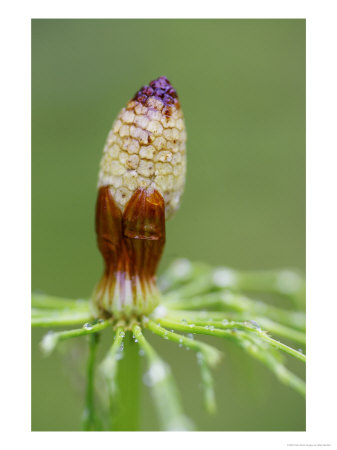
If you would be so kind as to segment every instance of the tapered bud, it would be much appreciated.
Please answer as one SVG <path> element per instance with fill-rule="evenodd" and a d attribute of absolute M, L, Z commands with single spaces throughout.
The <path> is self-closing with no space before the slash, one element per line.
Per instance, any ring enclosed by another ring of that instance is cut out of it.
<path fill-rule="evenodd" d="M 183 116 L 176 92 L 166 77 L 161 77 L 142 87 L 121 111 L 108 135 L 100 168 L 98 184 L 99 189 L 96 210 L 96 229 L 98 245 L 105 261 L 105 272 L 93 295 L 93 305 L 97 315 L 129 319 L 134 316 L 150 313 L 158 304 L 160 297 L 155 280 L 156 269 L 162 253 L 165 241 L 165 218 L 169 218 L 178 209 L 184 186 L 186 167 L 185 145 L 186 137 Z"/>

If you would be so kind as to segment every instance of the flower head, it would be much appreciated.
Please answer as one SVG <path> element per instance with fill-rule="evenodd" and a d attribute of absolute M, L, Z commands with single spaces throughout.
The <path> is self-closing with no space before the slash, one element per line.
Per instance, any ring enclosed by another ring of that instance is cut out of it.
<path fill-rule="evenodd" d="M 143 86 L 120 112 L 109 133 L 105 146 L 99 174 L 98 187 L 108 186 L 118 208 L 123 212 L 128 202 L 137 189 L 157 190 L 164 199 L 166 219 L 170 217 L 177 210 L 184 187 L 186 166 L 185 146 L 186 136 L 184 120 L 177 93 L 165 76 L 158 79 L 151 81 L 149 85 Z"/>
<path fill-rule="evenodd" d="M 97 315 L 128 319 L 152 311 L 158 303 L 160 296 L 155 283 L 155 275 L 165 242 L 165 219 L 171 216 L 178 207 L 184 186 L 186 166 L 185 149 L 186 136 L 183 116 L 176 92 L 166 77 L 161 77 L 143 86 L 120 112 L 108 136 L 101 164 L 98 184 L 99 188 L 96 211 L 96 229 L 99 248 L 103 256 L 105 264 L 105 272 L 93 295 L 93 305 Z"/>

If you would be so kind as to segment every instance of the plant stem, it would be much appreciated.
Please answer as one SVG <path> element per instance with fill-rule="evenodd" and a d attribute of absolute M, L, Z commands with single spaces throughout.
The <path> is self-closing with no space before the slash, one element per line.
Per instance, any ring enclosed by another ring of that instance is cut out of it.
<path fill-rule="evenodd" d="M 188 418 L 183 413 L 178 393 L 169 367 L 158 355 L 142 334 L 141 329 L 137 324 L 133 328 L 134 334 L 146 356 L 148 361 L 148 371 L 144 377 L 144 381 L 150 388 L 163 430 L 170 431 L 187 431 L 192 429 L 192 425 Z"/>
<path fill-rule="evenodd" d="M 218 267 L 214 269 L 205 264 L 199 263 L 194 263 L 184 259 L 177 259 L 171 265 L 161 277 L 160 282 L 164 288 L 165 292 L 174 290 L 173 297 L 177 296 L 186 298 L 191 296 L 198 295 L 223 288 L 242 291 L 276 293 L 288 298 L 300 306 L 303 306 L 305 299 L 305 281 L 301 275 L 295 271 L 291 270 L 275 270 L 243 271 L 232 269 L 225 267 Z"/>
<path fill-rule="evenodd" d="M 33 293 L 31 300 L 32 306 L 33 308 L 54 309 L 71 309 L 84 310 L 89 311 L 89 302 L 85 300 L 81 300 L 67 299 L 60 297 L 52 296 L 43 294 L 39 294 Z"/>
<path fill-rule="evenodd" d="M 187 310 L 218 308 L 222 310 L 230 310 L 242 313 L 249 313 L 251 318 L 255 320 L 256 316 L 268 317 L 273 320 L 300 330 L 305 330 L 305 314 L 302 312 L 296 312 L 279 308 L 260 301 L 250 299 L 250 298 L 228 291 L 219 291 L 198 297 L 188 298 L 176 298 L 170 294 L 165 295 L 166 304 L 165 305 L 168 309 Z"/>
<path fill-rule="evenodd" d="M 123 353 L 123 358 L 119 360 L 117 379 L 120 400 L 118 409 L 114 417 L 114 431 L 138 431 L 140 426 L 140 399 L 141 387 L 140 380 L 141 376 L 140 369 L 140 361 L 139 348 L 132 336 L 132 332 L 127 331 L 124 340 L 125 347 Z"/>
<path fill-rule="evenodd" d="M 60 341 L 73 338 L 95 333 L 104 329 L 111 325 L 111 322 L 108 320 L 93 324 L 85 324 L 82 328 L 66 331 L 58 332 L 54 332 L 50 331 L 44 336 L 41 343 L 41 347 L 45 354 L 48 354 L 52 352 L 58 343 Z"/>
<path fill-rule="evenodd" d="M 84 414 L 83 412 L 82 426 L 84 431 L 95 431 L 95 424 L 94 401 L 94 381 L 95 359 L 99 334 L 92 334 L 88 336 L 89 340 L 89 354 L 87 366 L 87 379 L 86 396 Z"/>
<path fill-rule="evenodd" d="M 117 413 L 119 406 L 120 399 L 119 392 L 117 376 L 118 372 L 119 362 L 124 356 L 124 345 L 123 340 L 125 336 L 124 328 L 118 327 L 116 330 L 114 341 L 107 355 L 101 365 L 100 369 L 107 383 L 108 390 L 109 396 L 109 403 L 111 423 L 111 430 L 115 430 L 115 417 Z"/>
<path fill-rule="evenodd" d="M 251 323 L 251 317 L 247 314 L 227 311 L 226 313 L 217 311 L 197 311 L 175 310 L 173 312 L 169 312 L 169 316 L 174 316 L 180 320 L 184 319 L 188 319 L 194 323 L 199 325 L 199 322 L 203 321 L 205 325 L 211 325 L 218 326 L 218 323 L 225 320 L 230 321 L 239 321 Z M 305 333 L 283 325 L 264 317 L 254 316 L 254 322 L 255 322 L 267 331 L 279 336 L 287 338 L 291 340 L 305 345 L 306 341 L 306 337 Z"/>
<path fill-rule="evenodd" d="M 156 323 L 152 320 L 149 320 L 147 326 L 149 330 L 163 338 L 179 344 L 180 345 L 190 348 L 195 351 L 204 353 L 206 362 L 210 365 L 214 366 L 221 361 L 221 352 L 214 347 L 209 345 L 170 331 L 162 327 Z"/>
<path fill-rule="evenodd" d="M 31 323 L 33 327 L 38 326 L 42 327 L 59 326 L 65 326 L 69 325 L 82 324 L 89 321 L 93 319 L 89 312 L 83 311 L 60 312 L 58 311 L 54 312 L 48 315 L 44 309 L 44 315 L 40 314 L 40 312 L 33 312 Z"/>
<path fill-rule="evenodd" d="M 184 324 L 173 319 L 167 318 L 169 319 L 160 319 L 159 323 L 165 327 L 171 327 L 176 330 L 198 334 L 204 334 L 214 336 L 230 338 L 232 336 L 227 332 L 233 330 L 233 331 L 242 330 L 246 332 L 246 334 L 256 334 L 261 340 L 266 341 L 272 346 L 290 355 L 295 357 L 305 363 L 306 359 L 304 354 L 272 338 L 261 330 L 258 330 L 239 322 L 232 322 L 224 324 L 220 323 L 214 323 L 213 327 L 208 322 L 198 321 L 194 322 L 193 324 L 188 322 Z"/>
<path fill-rule="evenodd" d="M 261 339 L 266 341 L 272 346 L 290 355 L 295 357 L 305 363 L 306 359 L 304 354 L 274 339 L 266 334 L 266 332 L 253 326 L 247 322 L 240 322 L 234 321 L 226 323 L 218 322 L 211 322 L 200 320 L 193 320 L 193 328 L 196 324 L 199 327 L 204 327 L 211 330 L 217 329 L 221 330 L 236 329 L 247 331 L 249 333 L 256 333 Z M 189 327 L 192 321 L 190 320 L 185 321 Z M 168 319 L 175 320 L 174 318 L 169 316 Z"/>
<path fill-rule="evenodd" d="M 216 410 L 216 405 L 213 380 L 209 366 L 213 366 L 217 364 L 221 357 L 221 353 L 216 348 L 190 338 L 171 332 L 160 326 L 150 319 L 147 325 L 152 332 L 163 338 L 179 344 L 181 346 L 196 351 L 198 364 L 200 368 L 204 398 L 204 402 L 206 409 L 209 414 L 214 414 Z"/>

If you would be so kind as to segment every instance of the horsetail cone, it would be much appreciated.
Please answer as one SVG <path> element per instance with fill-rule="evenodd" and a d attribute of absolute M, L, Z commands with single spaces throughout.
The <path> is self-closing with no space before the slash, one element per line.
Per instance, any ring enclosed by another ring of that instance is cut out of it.
<path fill-rule="evenodd" d="M 96 207 L 96 229 L 98 245 L 105 263 L 105 270 L 102 278 L 95 290 L 92 301 L 95 312 L 98 316 L 128 319 L 152 312 L 160 300 L 160 294 L 156 286 L 155 273 L 165 244 L 165 219 L 169 218 L 178 209 L 185 182 L 186 162 L 185 149 L 186 135 L 183 117 L 176 91 L 165 77 L 159 77 L 147 86 L 143 86 L 120 112 L 108 135 L 101 162 L 98 183 L 98 195 Z"/>

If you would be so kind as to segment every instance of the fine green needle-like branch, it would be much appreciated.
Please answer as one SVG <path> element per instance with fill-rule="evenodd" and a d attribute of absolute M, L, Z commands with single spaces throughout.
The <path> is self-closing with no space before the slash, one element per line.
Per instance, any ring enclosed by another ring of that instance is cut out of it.
<path fill-rule="evenodd" d="M 257 328 L 263 328 L 267 331 L 281 337 L 284 337 L 298 343 L 305 344 L 306 340 L 305 333 L 283 325 L 264 317 L 254 316 L 254 321 L 250 320 L 253 318 L 249 314 L 245 313 L 240 313 L 229 311 L 223 312 L 213 311 L 174 310 L 174 316 L 176 317 L 188 319 L 194 323 L 200 320 L 207 322 L 207 325 L 215 325 L 219 323 L 226 323 L 230 321 L 239 321 L 254 325 Z"/>
<path fill-rule="evenodd" d="M 201 352 L 205 355 L 206 363 L 213 367 L 220 362 L 222 356 L 220 351 L 214 347 L 204 343 L 196 341 L 190 338 L 173 332 L 166 329 L 162 327 L 152 320 L 149 320 L 146 326 L 150 330 L 154 333 L 163 338 L 173 342 L 177 343 L 182 346 L 189 348 L 197 352 Z"/>
<path fill-rule="evenodd" d="M 118 413 L 119 404 L 120 399 L 118 395 L 118 364 L 123 355 L 124 346 L 123 341 L 125 334 L 123 327 L 117 327 L 114 341 L 110 349 L 105 358 L 101 364 L 100 369 L 106 381 L 108 389 L 109 399 L 109 403 L 111 423 L 111 428 L 114 429 L 114 418 Z"/>
<path fill-rule="evenodd" d="M 148 371 L 144 376 L 144 382 L 150 387 L 153 397 L 155 405 L 157 409 L 162 428 L 167 431 L 185 431 L 193 429 L 190 421 L 183 412 L 177 390 L 169 367 L 158 355 L 145 338 L 139 325 L 134 325 L 132 330 L 136 339 L 146 355 L 148 363 Z"/>
<path fill-rule="evenodd" d="M 181 297 L 187 297 L 195 295 L 200 295 L 214 290 L 226 288 L 235 291 L 266 293 L 271 293 L 278 294 L 291 300 L 300 307 L 304 305 L 305 299 L 305 281 L 301 275 L 297 272 L 292 270 L 274 270 L 242 271 L 224 267 L 218 267 L 214 269 L 204 263 L 193 263 L 185 259 L 178 259 L 172 263 L 160 280 L 161 285 L 165 292 L 175 290 L 175 295 Z"/>
<path fill-rule="evenodd" d="M 50 314 L 43 313 L 42 315 L 41 310 L 36 310 L 32 314 L 31 324 L 35 327 L 66 326 L 71 325 L 82 324 L 86 322 L 90 322 L 93 318 L 88 312 L 84 311 L 78 311 L 74 310 L 70 311 L 57 311 L 53 310 Z"/>
<path fill-rule="evenodd" d="M 69 299 L 53 296 L 42 294 L 33 293 L 32 295 L 31 302 L 32 308 L 49 309 L 53 309 L 57 310 L 64 309 L 64 310 L 69 309 L 69 310 L 74 309 L 78 311 L 80 310 L 89 311 L 89 303 L 87 300 L 83 300 L 79 299 L 80 300 Z"/>
<path fill-rule="evenodd" d="M 239 336 L 238 343 L 247 353 L 267 366 L 276 376 L 282 383 L 294 389 L 303 396 L 305 396 L 305 382 L 286 368 L 269 348 L 267 343 L 260 340 L 255 336 L 250 335 L 243 337 Z"/>
<path fill-rule="evenodd" d="M 188 310 L 203 309 L 218 308 L 224 311 L 228 310 L 238 312 L 244 312 L 251 315 L 252 320 L 259 316 L 266 316 L 271 319 L 304 332 L 305 328 L 305 317 L 304 313 L 282 309 L 257 300 L 253 300 L 247 297 L 228 291 L 219 291 L 198 297 L 186 298 L 177 298 L 176 295 L 168 295 L 164 298 L 168 309 Z"/>
<path fill-rule="evenodd" d="M 254 333 L 258 335 L 261 339 L 266 341 L 272 346 L 290 355 L 295 357 L 303 362 L 305 362 L 306 359 L 304 354 L 274 339 L 266 334 L 266 332 L 249 323 L 233 321 L 229 322 L 215 322 L 209 323 L 208 321 L 198 320 L 194 320 L 194 321 L 183 319 L 185 323 L 187 323 L 190 328 L 192 323 L 193 325 L 192 329 L 194 329 L 195 325 L 199 327 L 204 327 L 207 331 L 216 332 L 219 330 L 241 330 L 245 331 L 249 333 Z M 200 334 L 200 330 L 198 327 L 197 329 Z M 185 329 L 186 332 L 186 326 Z"/>
<path fill-rule="evenodd" d="M 67 331 L 57 332 L 49 331 L 43 338 L 41 345 L 42 350 L 46 354 L 50 354 L 55 348 L 59 342 L 65 340 L 90 334 L 98 332 L 103 330 L 109 326 L 111 326 L 111 321 L 105 320 L 107 321 L 97 321 L 97 323 L 88 323 L 84 324 L 82 328 Z"/>
<path fill-rule="evenodd" d="M 271 351 L 276 346 L 281 350 L 286 350 L 282 347 L 280 347 L 276 344 L 271 347 L 270 342 L 254 333 L 241 330 L 237 328 L 224 329 L 220 329 L 210 326 L 198 326 L 194 324 L 181 323 L 171 319 L 158 319 L 158 321 L 162 326 L 171 328 L 180 331 L 226 338 L 235 343 L 252 355 L 254 358 L 258 359 L 270 368 L 282 382 L 292 387 L 302 394 L 305 394 L 304 382 L 289 371 L 283 365 L 274 355 Z M 305 359 L 300 352 L 298 352 L 297 358 L 305 361 Z M 279 342 L 274 340 L 273 344 Z M 296 355 L 291 352 L 292 357 Z"/>
<path fill-rule="evenodd" d="M 85 401 L 85 408 L 83 413 L 82 422 L 82 426 L 84 431 L 94 431 L 97 427 L 97 422 L 95 414 L 94 405 L 94 389 L 95 361 L 97 349 L 98 339 L 99 338 L 98 334 L 92 334 L 88 336 L 89 340 L 89 354 L 87 366 L 87 381 Z"/>
<path fill-rule="evenodd" d="M 204 398 L 205 409 L 211 414 L 214 414 L 216 410 L 216 402 L 215 398 L 213 378 L 210 370 L 210 366 L 214 366 L 221 360 L 221 353 L 215 348 L 209 345 L 194 340 L 194 339 L 183 336 L 163 328 L 152 320 L 147 322 L 147 328 L 159 336 L 163 338 L 178 344 L 182 347 L 196 351 L 197 359 L 200 368 Z"/>

